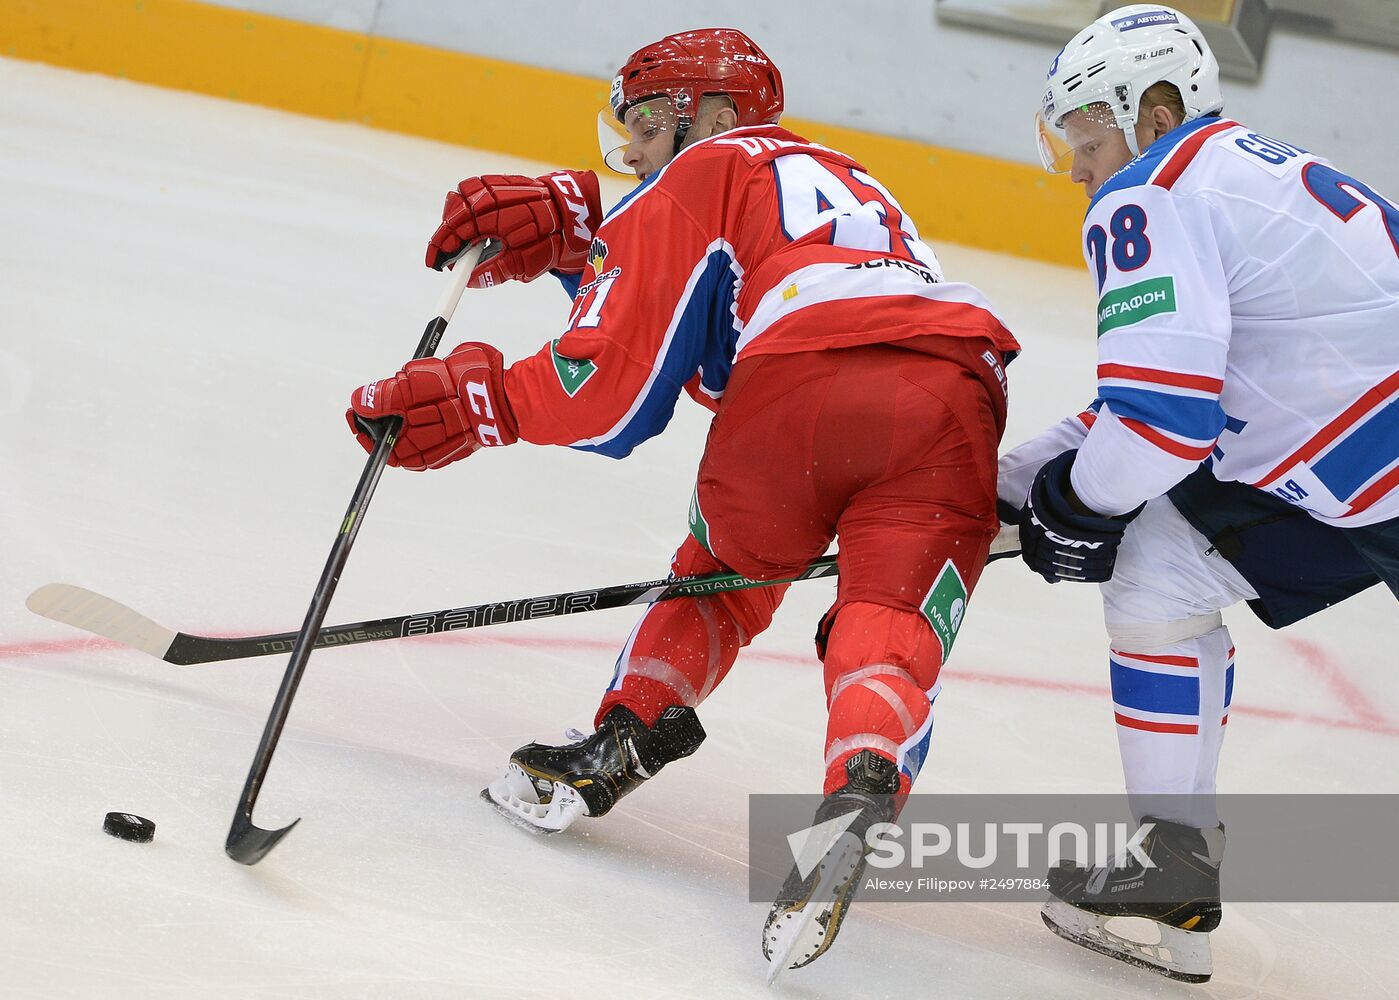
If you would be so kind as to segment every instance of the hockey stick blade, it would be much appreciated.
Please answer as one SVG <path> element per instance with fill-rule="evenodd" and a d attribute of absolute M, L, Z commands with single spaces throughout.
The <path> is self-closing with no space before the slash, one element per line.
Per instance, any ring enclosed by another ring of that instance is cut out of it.
<path fill-rule="evenodd" d="M 826 578 L 836 575 L 835 558 L 827 557 L 817 561 L 794 579 L 778 581 L 755 581 L 733 574 L 641 582 L 370 620 L 324 628 L 317 633 L 315 648 L 335 647 L 638 605 L 744 588 Z M 237 637 L 214 637 L 170 630 L 115 600 L 74 585 L 53 583 L 38 588 L 26 601 L 28 608 L 36 614 L 104 637 L 181 666 L 287 653 L 298 635 L 292 632 Z M 989 562 L 1018 555 L 1018 541 L 1014 527 L 1003 529 L 992 546 Z"/>
<path fill-rule="evenodd" d="M 300 822 L 299 818 L 286 826 L 275 830 L 266 830 L 256 826 L 241 807 L 236 813 L 226 840 L 225 851 L 228 856 L 239 863 L 250 866 L 259 862 Z"/>
<path fill-rule="evenodd" d="M 81 587 L 53 583 L 40 586 L 26 600 L 26 607 L 33 613 L 78 628 L 163 659 L 169 659 L 172 648 L 182 635 L 162 626 L 121 603 Z"/>

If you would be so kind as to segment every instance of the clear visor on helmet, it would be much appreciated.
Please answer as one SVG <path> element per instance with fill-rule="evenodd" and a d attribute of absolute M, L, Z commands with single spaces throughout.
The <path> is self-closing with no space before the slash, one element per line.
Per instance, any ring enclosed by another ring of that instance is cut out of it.
<path fill-rule="evenodd" d="M 1076 158 L 1090 162 L 1118 157 L 1127 150 L 1126 140 L 1110 105 L 1103 101 L 1072 109 L 1050 121 L 1041 112 L 1036 114 L 1037 143 L 1043 167 L 1050 173 L 1066 173 L 1073 170 Z"/>
<path fill-rule="evenodd" d="M 634 103 L 624 112 L 624 120 L 619 122 L 609 107 L 598 114 L 599 146 L 605 165 L 618 173 L 633 175 L 635 171 L 625 163 L 625 157 L 634 143 L 640 146 L 643 153 L 648 149 L 660 149 L 668 158 L 674 149 L 674 136 L 680 120 L 669 97 L 659 96 Z"/>

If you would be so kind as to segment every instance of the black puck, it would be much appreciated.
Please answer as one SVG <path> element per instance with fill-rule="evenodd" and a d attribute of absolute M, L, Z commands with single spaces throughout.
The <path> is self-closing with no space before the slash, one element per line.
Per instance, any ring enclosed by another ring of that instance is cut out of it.
<path fill-rule="evenodd" d="M 152 841 L 155 833 L 155 825 L 151 820 L 133 814 L 120 812 L 108 812 L 104 818 L 103 827 L 104 832 L 117 838 L 133 842 L 144 843 Z"/>

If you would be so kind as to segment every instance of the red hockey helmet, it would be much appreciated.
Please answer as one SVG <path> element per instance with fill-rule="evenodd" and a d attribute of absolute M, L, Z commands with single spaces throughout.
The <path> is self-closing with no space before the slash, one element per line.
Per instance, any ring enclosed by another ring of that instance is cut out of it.
<path fill-rule="evenodd" d="M 633 53 L 613 80 L 610 97 L 611 112 L 620 123 L 628 106 L 650 97 L 669 96 L 678 115 L 690 117 L 703 94 L 724 94 L 733 101 L 739 127 L 775 123 L 783 112 L 782 76 L 766 54 L 741 31 L 729 28 L 708 28 L 672 34 Z"/>

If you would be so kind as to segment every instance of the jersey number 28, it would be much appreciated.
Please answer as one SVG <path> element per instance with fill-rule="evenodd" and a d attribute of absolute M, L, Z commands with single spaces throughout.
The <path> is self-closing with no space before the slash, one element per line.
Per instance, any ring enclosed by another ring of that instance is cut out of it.
<path fill-rule="evenodd" d="M 1095 266 L 1098 289 L 1101 293 L 1106 280 L 1109 251 L 1109 233 L 1111 236 L 1111 260 L 1119 272 L 1129 272 L 1142 268 L 1150 258 L 1152 250 L 1150 239 L 1147 235 L 1148 217 L 1144 209 L 1135 203 L 1119 207 L 1111 217 L 1107 231 L 1100 225 L 1092 226 L 1086 237 L 1089 254 Z"/>

